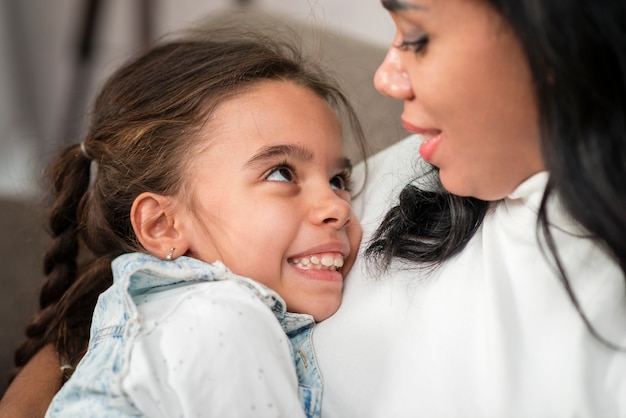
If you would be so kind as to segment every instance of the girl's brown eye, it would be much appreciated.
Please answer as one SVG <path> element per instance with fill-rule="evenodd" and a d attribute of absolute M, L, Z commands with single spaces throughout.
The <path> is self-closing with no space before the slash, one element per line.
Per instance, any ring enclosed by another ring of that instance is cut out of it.
<path fill-rule="evenodd" d="M 280 166 L 271 170 L 266 177 L 266 181 L 289 182 L 293 182 L 295 177 L 291 168 L 284 166 Z"/>
<path fill-rule="evenodd" d="M 351 183 L 350 172 L 339 174 L 333 177 L 330 181 L 331 188 L 334 190 L 344 190 L 350 192 L 351 190 Z"/>

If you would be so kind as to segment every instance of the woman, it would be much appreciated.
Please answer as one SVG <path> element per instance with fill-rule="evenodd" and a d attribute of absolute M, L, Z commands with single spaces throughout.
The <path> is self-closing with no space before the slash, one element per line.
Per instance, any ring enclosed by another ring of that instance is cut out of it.
<path fill-rule="evenodd" d="M 343 304 L 338 313 L 319 326 L 314 337 L 324 384 L 323 414 L 327 417 L 483 416 L 626 416 L 626 308 L 624 271 L 626 267 L 626 124 L 626 14 L 622 0 L 577 1 L 433 0 L 383 1 L 398 27 L 396 38 L 375 79 L 380 91 L 404 101 L 403 121 L 408 130 L 424 136 L 425 142 L 414 136 L 369 160 L 368 183 L 354 207 L 364 226 L 364 246 L 372 261 L 361 259 L 347 279 Z M 419 157 L 417 149 L 424 159 L 438 168 L 432 173 Z"/>
<path fill-rule="evenodd" d="M 487 417 L 626 416 L 626 239 L 626 5 L 621 0 L 580 1 L 438 0 L 382 0 L 398 28 L 392 46 L 374 78 L 377 89 L 404 102 L 402 120 L 407 131 L 418 134 L 370 159 L 367 185 L 355 207 L 364 225 L 367 261 L 361 260 L 347 280 L 344 301 L 338 313 L 316 329 L 315 343 L 324 381 L 324 417 Z M 426 161 L 437 169 L 429 175 Z"/>

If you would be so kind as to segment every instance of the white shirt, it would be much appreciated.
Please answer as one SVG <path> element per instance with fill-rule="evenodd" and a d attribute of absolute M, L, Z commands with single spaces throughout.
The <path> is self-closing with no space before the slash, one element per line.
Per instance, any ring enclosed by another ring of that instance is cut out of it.
<path fill-rule="evenodd" d="M 527 180 L 485 217 L 484 223 L 462 253 L 431 274 L 395 264 L 390 273 L 375 278 L 361 257 L 347 279 L 342 306 L 336 315 L 319 324 L 314 336 L 315 347 L 324 380 L 323 417 L 342 417 L 613 417 L 626 416 L 626 354 L 606 347 L 591 335 L 538 244 L 536 228 L 537 211 L 548 177 L 548 173 L 539 173 Z M 626 292 L 624 275 L 618 267 L 593 241 L 576 236 L 581 232 L 553 200 L 550 206 L 551 221 L 567 231 L 552 229 L 573 287 L 588 318 L 601 335 L 611 341 L 626 347 Z M 353 205 L 364 226 L 364 247 L 386 211 L 396 202 L 399 192 L 415 173 L 419 143 L 417 137 L 410 137 L 369 160 L 368 185 Z"/>
<path fill-rule="evenodd" d="M 298 397 L 298 383 L 287 337 L 271 311 L 261 300 L 231 280 L 201 283 L 161 293 L 152 294 L 151 300 L 138 307 L 142 317 L 151 319 L 144 326 L 145 330 L 133 346 L 129 371 L 123 381 L 123 386 L 131 402 L 149 417 L 205 416 L 210 417 L 304 417 L 304 412 Z M 159 326 L 165 321 L 168 326 Z"/>

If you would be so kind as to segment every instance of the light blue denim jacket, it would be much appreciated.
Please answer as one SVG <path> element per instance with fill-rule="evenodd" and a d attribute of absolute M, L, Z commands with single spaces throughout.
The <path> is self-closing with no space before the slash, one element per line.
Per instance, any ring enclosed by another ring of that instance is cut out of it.
<path fill-rule="evenodd" d="M 292 357 L 298 379 L 300 399 L 307 417 L 321 417 L 322 382 L 313 351 L 311 336 L 315 323 L 311 316 L 286 312 L 284 302 L 278 294 L 261 284 L 249 279 L 233 274 L 220 262 L 209 264 L 187 257 L 180 257 L 173 261 L 162 261 L 152 256 L 140 253 L 130 253 L 116 258 L 112 264 L 114 284 L 100 296 L 93 317 L 88 351 L 72 376 L 55 397 L 45 417 L 76 416 L 67 411 L 78 411 L 76 417 L 144 416 L 124 393 L 121 384 L 124 374 L 128 370 L 133 339 L 142 328 L 142 319 L 138 317 L 137 306 L 141 304 L 142 295 L 162 292 L 203 281 L 234 280 L 262 300 L 275 315 L 291 343 Z M 227 384 L 237 385 L 237 381 L 229 382 L 226 376 Z M 111 367 L 101 367 L 105 363 Z"/>

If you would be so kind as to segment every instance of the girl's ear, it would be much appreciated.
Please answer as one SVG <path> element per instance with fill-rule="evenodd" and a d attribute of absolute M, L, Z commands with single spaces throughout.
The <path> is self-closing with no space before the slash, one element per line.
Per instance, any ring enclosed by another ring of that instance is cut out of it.
<path fill-rule="evenodd" d="M 164 196 L 150 192 L 144 192 L 137 197 L 133 203 L 130 216 L 132 226 L 138 240 L 147 252 L 161 259 L 169 259 L 173 256 L 184 254 L 189 248 L 179 222 L 180 210 L 171 197 Z M 175 249 L 173 255 L 171 249 Z"/>

